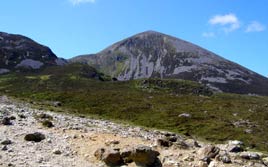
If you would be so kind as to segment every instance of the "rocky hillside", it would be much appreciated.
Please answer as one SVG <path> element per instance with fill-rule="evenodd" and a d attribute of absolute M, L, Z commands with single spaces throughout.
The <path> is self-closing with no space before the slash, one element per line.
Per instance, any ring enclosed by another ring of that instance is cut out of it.
<path fill-rule="evenodd" d="M 142 78 L 173 78 L 191 80 L 200 82 L 209 86 L 213 89 L 218 91 L 247 94 L 257 94 L 268 95 L 268 79 L 235 63 L 227 60 L 211 52 L 200 47 L 180 39 L 156 32 L 152 31 L 141 33 L 121 41 L 94 55 L 87 55 L 75 57 L 69 61 L 73 62 L 80 62 L 87 63 L 95 67 L 105 73 L 121 80 L 128 80 Z"/>
<path fill-rule="evenodd" d="M 66 61 L 62 59 L 57 58 L 57 56 L 47 47 L 37 43 L 34 41 L 24 36 L 5 33 L 4 32 L 0 32 L 0 74 L 6 73 L 10 71 L 15 71 L 23 69 L 39 69 L 45 66 L 60 65 L 62 65 L 66 63 Z"/>
<path fill-rule="evenodd" d="M 155 130 L 150 130 L 132 126 L 119 124 L 108 121 L 92 119 L 80 116 L 65 115 L 32 108 L 30 104 L 15 101 L 4 96 L 0 97 L 0 148 L 0 166 L 28 167 L 45 166 L 84 167 L 122 166 L 167 167 L 240 167 L 245 166 L 264 167 L 268 165 L 268 159 L 266 154 L 255 152 L 250 152 L 243 146 L 243 142 L 239 141 L 230 141 L 225 144 L 220 144 L 216 145 L 198 141 L 192 138 L 187 138 L 173 133 Z M 61 104 L 54 102 L 57 106 Z"/>

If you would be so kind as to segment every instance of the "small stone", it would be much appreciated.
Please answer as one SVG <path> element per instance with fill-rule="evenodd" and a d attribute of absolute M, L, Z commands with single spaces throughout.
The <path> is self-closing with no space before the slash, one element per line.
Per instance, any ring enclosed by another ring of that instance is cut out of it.
<path fill-rule="evenodd" d="M 1 150 L 3 151 L 7 151 L 8 150 L 7 145 L 4 145 Z"/>
<path fill-rule="evenodd" d="M 11 121 L 9 117 L 4 117 L 2 120 L 2 124 L 5 125 L 12 125 Z"/>
<path fill-rule="evenodd" d="M 103 153 L 106 151 L 104 148 L 100 148 L 96 150 L 94 154 L 94 155 L 98 160 L 102 160 Z"/>
<path fill-rule="evenodd" d="M 105 144 L 106 146 L 115 145 L 119 144 L 120 142 L 117 140 L 108 140 L 110 141 L 106 141 Z"/>
<path fill-rule="evenodd" d="M 12 144 L 12 141 L 8 139 L 5 140 L 0 143 L 3 145 L 8 145 Z"/>
<path fill-rule="evenodd" d="M 244 148 L 242 146 L 238 145 L 229 145 L 227 149 L 229 152 L 237 153 L 240 152 L 244 151 Z"/>
<path fill-rule="evenodd" d="M 62 152 L 59 150 L 54 150 L 53 153 L 57 155 L 60 155 Z"/>
<path fill-rule="evenodd" d="M 23 114 L 19 114 L 19 116 L 18 114 L 19 118 L 24 119 L 26 119 L 26 116 Z"/>
<path fill-rule="evenodd" d="M 241 141 L 237 140 L 231 140 L 227 143 L 230 145 L 243 145 L 245 144 Z"/>
<path fill-rule="evenodd" d="M 12 120 L 16 120 L 16 117 L 14 116 L 10 116 L 9 119 Z"/>
<path fill-rule="evenodd" d="M 48 138 L 47 141 L 48 143 L 52 143 L 52 142 L 51 138 Z"/>
<path fill-rule="evenodd" d="M 50 115 L 45 113 L 42 113 L 36 116 L 36 117 L 40 119 L 49 119 L 50 120 L 54 118 Z"/>
<path fill-rule="evenodd" d="M 231 163 L 231 159 L 229 155 L 227 154 L 222 155 L 220 156 L 220 160 L 224 163 Z"/>
<path fill-rule="evenodd" d="M 15 165 L 11 163 L 10 164 L 9 162 L 8 167 L 15 167 Z"/>
<path fill-rule="evenodd" d="M 58 101 L 57 101 L 53 103 L 54 107 L 58 107 L 62 106 L 62 103 Z"/>
<path fill-rule="evenodd" d="M 187 118 L 191 118 L 191 114 L 187 113 L 183 113 L 178 116 L 180 117 Z"/>
<path fill-rule="evenodd" d="M 162 147 L 168 147 L 172 146 L 172 142 L 171 142 L 166 139 L 157 139 L 156 144 L 157 142 L 157 146 Z"/>
<path fill-rule="evenodd" d="M 51 121 L 47 120 L 46 120 L 42 122 L 42 125 L 45 127 L 50 128 L 54 127 L 53 123 Z"/>

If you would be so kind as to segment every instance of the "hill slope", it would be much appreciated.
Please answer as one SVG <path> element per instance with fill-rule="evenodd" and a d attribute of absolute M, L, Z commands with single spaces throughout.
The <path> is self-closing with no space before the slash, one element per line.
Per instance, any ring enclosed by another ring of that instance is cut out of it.
<path fill-rule="evenodd" d="M 24 36 L 5 33 L 4 32 L 0 32 L 0 74 L 3 73 L 16 70 L 23 68 L 30 69 L 38 69 L 45 66 L 60 65 L 62 65 L 66 63 L 66 61 L 62 59 L 57 58 L 57 56 L 47 47 L 37 43 L 29 38 L 28 38 Z"/>
<path fill-rule="evenodd" d="M 268 79 L 260 75 L 237 64 L 227 60 L 211 52 L 200 47 L 180 39 L 156 32 L 152 31 L 148 31 L 136 35 L 114 44 L 106 49 L 95 55 L 89 55 L 79 56 L 70 60 L 72 62 L 80 62 L 87 63 L 107 74 L 116 77 L 120 80 L 127 80 L 143 78 L 171 78 L 191 80 L 205 84 L 216 90 L 226 92 L 248 94 L 248 93 L 268 95 Z"/>

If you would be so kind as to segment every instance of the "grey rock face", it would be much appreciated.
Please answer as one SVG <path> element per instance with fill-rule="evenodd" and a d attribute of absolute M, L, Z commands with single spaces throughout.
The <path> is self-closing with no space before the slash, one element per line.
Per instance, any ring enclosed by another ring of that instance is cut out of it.
<path fill-rule="evenodd" d="M 58 59 L 56 55 L 47 47 L 40 44 L 39 44 L 31 39 L 24 36 L 0 32 L 0 74 L 2 74 L 6 73 L 10 71 L 17 71 L 19 67 L 20 68 L 27 69 L 40 69 L 40 68 L 45 66 L 60 65 L 66 64 L 66 61 L 63 59 Z"/>
<path fill-rule="evenodd" d="M 80 56 L 71 60 L 71 62 L 78 62 L 87 63 L 91 65 L 105 73 L 117 78 L 120 80 L 127 80 L 143 78 L 171 78 L 191 80 L 205 84 L 216 91 L 222 91 L 227 92 L 249 94 L 247 93 L 264 94 L 268 94 L 268 79 L 241 66 L 225 59 L 207 50 L 183 40 L 160 33 L 152 31 L 141 33 L 121 41 L 94 55 L 88 55 Z"/>

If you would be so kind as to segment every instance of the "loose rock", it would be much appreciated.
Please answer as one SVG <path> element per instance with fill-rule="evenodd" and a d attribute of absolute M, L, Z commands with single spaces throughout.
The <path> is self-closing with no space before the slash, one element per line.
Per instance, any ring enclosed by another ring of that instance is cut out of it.
<path fill-rule="evenodd" d="M 131 159 L 139 166 L 151 166 L 158 162 L 158 158 L 157 158 L 160 154 L 160 153 L 151 149 L 151 148 L 146 146 L 140 145 L 133 149 L 132 154 L 131 152 L 130 159 Z"/>
<path fill-rule="evenodd" d="M 41 133 L 38 132 L 34 132 L 36 133 L 28 134 L 23 138 L 27 141 L 29 141 L 40 142 L 45 139 L 45 135 Z"/>
<path fill-rule="evenodd" d="M 219 153 L 220 149 L 219 148 L 212 145 L 208 145 L 198 150 L 198 154 L 200 159 L 211 158 L 215 158 L 215 156 Z"/>
<path fill-rule="evenodd" d="M 5 125 L 12 125 L 11 120 L 9 117 L 4 117 L 2 120 L 2 124 Z"/>
<path fill-rule="evenodd" d="M 12 141 L 8 139 L 5 140 L 0 143 L 3 145 L 8 145 L 12 144 Z"/>
<path fill-rule="evenodd" d="M 242 152 L 240 155 L 241 158 L 249 160 L 259 160 L 260 159 L 260 155 L 256 153 L 252 152 Z"/>
<path fill-rule="evenodd" d="M 102 149 L 98 149 L 94 154 L 97 159 L 102 161 L 109 166 L 119 166 L 123 164 L 123 160 L 121 156 L 119 151 L 117 150 L 112 149 L 108 149 L 100 148 Z"/>

